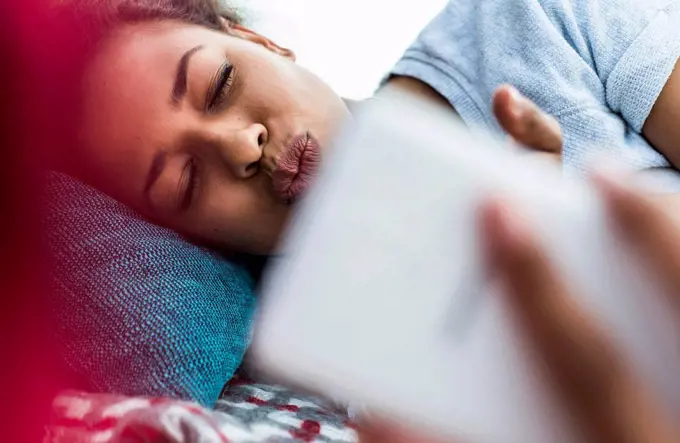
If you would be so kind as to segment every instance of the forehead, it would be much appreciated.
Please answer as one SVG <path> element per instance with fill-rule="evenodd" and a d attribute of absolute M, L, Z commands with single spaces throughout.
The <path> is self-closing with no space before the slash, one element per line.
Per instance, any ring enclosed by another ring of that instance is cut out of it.
<path fill-rule="evenodd" d="M 175 22 L 143 22 L 121 26 L 105 41 L 88 67 L 83 79 L 83 110 L 81 132 L 89 162 L 96 173 L 104 174 L 100 177 L 106 179 L 108 190 L 120 198 L 135 198 L 143 187 L 147 171 L 156 152 L 173 143 L 173 135 L 182 125 L 184 115 L 171 105 L 171 93 L 178 62 L 185 52 L 201 44 L 205 49 L 196 54 L 191 63 L 195 67 L 208 64 L 211 50 L 215 52 L 229 37 L 224 34 L 199 26 Z"/>
<path fill-rule="evenodd" d="M 104 42 L 89 65 L 84 77 L 84 97 L 86 102 L 96 101 L 103 95 L 115 95 L 122 99 L 138 99 L 138 89 L 165 84 L 172 81 L 178 62 L 184 53 L 197 46 L 203 46 L 208 51 L 225 42 L 228 38 L 225 34 L 199 26 L 170 21 L 163 22 L 146 22 L 122 25 Z M 200 55 L 195 58 L 200 63 Z"/>
<path fill-rule="evenodd" d="M 149 57 L 170 56 L 175 55 L 199 44 L 210 45 L 224 42 L 226 34 L 198 25 L 170 20 L 163 21 L 149 21 L 119 25 L 114 31 L 103 43 L 98 53 L 100 58 L 108 56 L 120 57 L 123 61 L 142 61 Z"/>

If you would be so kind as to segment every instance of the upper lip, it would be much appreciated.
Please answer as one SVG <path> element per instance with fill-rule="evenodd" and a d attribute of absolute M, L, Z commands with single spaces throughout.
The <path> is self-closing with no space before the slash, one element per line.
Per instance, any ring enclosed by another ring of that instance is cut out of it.
<path fill-rule="evenodd" d="M 318 166 L 320 159 L 319 147 L 318 143 L 311 133 L 305 131 L 305 133 L 295 136 L 286 146 L 277 159 L 275 168 L 272 175 L 274 189 L 277 195 L 282 199 L 288 201 L 295 199 L 307 189 Z"/>

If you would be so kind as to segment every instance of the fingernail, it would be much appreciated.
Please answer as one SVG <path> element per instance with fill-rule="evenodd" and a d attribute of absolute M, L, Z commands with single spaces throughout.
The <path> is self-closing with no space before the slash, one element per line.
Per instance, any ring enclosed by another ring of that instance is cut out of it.
<path fill-rule="evenodd" d="M 521 118 L 528 109 L 527 105 L 528 101 L 517 89 L 513 87 L 508 88 L 510 94 L 511 108 L 513 115 L 517 118 Z"/>

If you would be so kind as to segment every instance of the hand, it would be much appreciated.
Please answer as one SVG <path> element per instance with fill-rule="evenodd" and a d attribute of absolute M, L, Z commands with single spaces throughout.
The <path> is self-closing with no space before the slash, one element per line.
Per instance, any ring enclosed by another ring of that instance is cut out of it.
<path fill-rule="evenodd" d="M 500 125 L 508 134 L 513 141 L 537 153 L 538 156 L 545 157 L 551 161 L 561 163 L 561 157 L 563 142 L 561 127 L 555 119 L 544 112 L 536 105 L 513 87 L 508 85 L 502 85 L 495 92 L 492 105 L 494 114 Z M 401 76 L 395 76 L 390 79 L 385 86 L 385 90 L 394 89 L 409 93 L 433 104 L 455 110 L 448 101 L 430 86 L 413 77 Z"/>
<path fill-rule="evenodd" d="M 589 443 L 668 443 L 680 441 L 680 430 L 660 404 L 649 393 L 644 384 L 635 376 L 618 349 L 614 346 L 596 320 L 580 309 L 570 294 L 569 286 L 554 269 L 526 222 L 507 202 L 496 200 L 487 203 L 482 209 L 481 220 L 489 262 L 506 295 L 529 344 L 545 373 L 553 392 L 572 416 Z M 664 293 L 669 294 L 669 302 L 680 316 L 680 225 L 663 210 L 658 201 L 611 179 L 599 176 L 595 181 L 607 205 L 613 228 L 636 254 L 640 254 L 658 274 L 658 279 L 665 287 Z M 385 422 L 374 421 L 359 428 L 360 442 L 365 443 L 420 442 L 435 441 Z"/>
<path fill-rule="evenodd" d="M 537 358 L 542 361 L 546 376 L 555 393 L 591 443 L 619 442 L 624 443 L 667 443 L 680 441 L 680 432 L 660 405 L 652 398 L 642 382 L 636 378 L 619 351 L 612 344 L 596 320 L 581 310 L 570 295 L 569 286 L 555 270 L 532 234 L 531 227 L 504 202 L 497 201 L 486 204 L 481 217 L 491 266 L 505 290 L 514 314 Z M 596 182 L 606 202 L 615 229 L 635 251 L 644 257 L 658 273 L 658 278 L 673 297 L 670 301 L 677 309 L 680 305 L 680 229 L 653 200 L 610 179 L 599 177 Z"/>

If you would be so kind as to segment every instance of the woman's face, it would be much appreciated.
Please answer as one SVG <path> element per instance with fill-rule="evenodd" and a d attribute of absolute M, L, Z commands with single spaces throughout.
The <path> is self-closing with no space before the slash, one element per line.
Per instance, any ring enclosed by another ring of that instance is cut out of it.
<path fill-rule="evenodd" d="M 196 239 L 250 253 L 268 253 L 274 247 L 291 209 L 290 202 L 303 193 L 319 160 L 319 155 L 348 113 L 343 101 L 320 79 L 294 63 L 292 54 L 251 31 L 237 26 L 224 33 L 174 21 L 124 24 L 105 42 L 86 72 L 84 84 L 84 115 L 82 133 L 88 168 L 96 184 L 115 197 L 164 224 Z"/>

